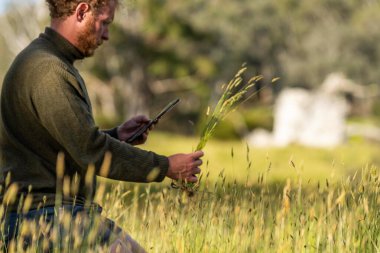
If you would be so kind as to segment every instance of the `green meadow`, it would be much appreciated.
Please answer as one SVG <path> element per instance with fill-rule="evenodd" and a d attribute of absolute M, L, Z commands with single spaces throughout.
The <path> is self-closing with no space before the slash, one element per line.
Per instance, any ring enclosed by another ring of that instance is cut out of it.
<path fill-rule="evenodd" d="M 191 197 L 179 189 L 171 189 L 169 180 L 165 180 L 163 184 L 142 184 L 114 183 L 103 199 L 105 214 L 115 220 L 150 252 L 379 252 L 380 242 L 380 174 L 377 168 L 379 149 L 378 145 L 359 140 L 353 140 L 342 146 L 328 150 L 295 146 L 284 148 L 259 149 L 250 147 L 243 141 L 226 141 L 210 140 L 205 148 L 203 172 L 199 191 Z M 168 155 L 174 152 L 189 152 L 195 148 L 199 139 L 155 132 L 151 132 L 149 142 L 143 147 Z"/>
<path fill-rule="evenodd" d="M 257 148 L 251 147 L 243 140 L 239 141 L 213 140 L 209 141 L 204 149 L 205 155 L 204 157 L 203 174 L 209 174 L 210 180 L 215 180 L 222 171 L 227 181 L 232 182 L 236 181 L 243 185 L 247 180 L 252 184 L 259 176 L 264 175 L 269 184 L 276 181 L 285 181 L 289 178 L 300 178 L 305 181 L 311 180 L 315 182 L 328 180 L 335 181 L 339 181 L 343 178 L 353 174 L 357 171 L 365 167 L 375 165 L 379 165 L 380 159 L 378 155 L 380 151 L 380 146 L 376 144 L 367 142 L 359 139 L 349 141 L 344 145 L 332 149 L 312 148 L 297 146 L 293 146 L 281 148 Z M 198 142 L 198 138 L 187 137 L 165 133 L 160 133 L 152 132 L 147 143 L 143 148 L 154 151 L 161 154 L 169 155 L 178 152 L 189 152 L 195 149 Z"/>

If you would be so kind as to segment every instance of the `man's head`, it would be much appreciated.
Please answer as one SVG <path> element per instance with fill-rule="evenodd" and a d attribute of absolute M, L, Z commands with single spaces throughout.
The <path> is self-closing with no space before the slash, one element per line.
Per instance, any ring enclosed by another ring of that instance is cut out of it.
<path fill-rule="evenodd" d="M 108 40 L 108 27 L 113 21 L 115 10 L 118 4 L 118 0 L 45 0 L 48 4 L 52 21 L 52 27 L 54 28 L 64 36 L 71 42 L 87 57 L 93 55 L 98 46 L 102 44 L 103 40 Z"/>

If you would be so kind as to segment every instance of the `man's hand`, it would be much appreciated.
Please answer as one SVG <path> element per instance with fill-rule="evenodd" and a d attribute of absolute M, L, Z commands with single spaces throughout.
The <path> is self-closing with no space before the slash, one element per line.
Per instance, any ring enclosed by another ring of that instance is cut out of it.
<path fill-rule="evenodd" d="M 167 177 L 176 180 L 184 180 L 188 182 L 192 182 L 194 183 L 198 181 L 196 174 L 199 174 L 201 171 L 199 167 L 203 163 L 200 158 L 205 154 L 201 151 L 197 151 L 189 154 L 176 154 L 169 157 L 169 168 L 167 173 Z"/>
<path fill-rule="evenodd" d="M 121 141 L 125 141 L 137 131 L 142 125 L 146 124 L 150 121 L 149 120 L 146 116 L 142 115 L 138 115 L 125 122 L 117 128 L 118 138 Z M 149 130 L 146 131 L 146 132 L 142 134 L 141 138 L 136 139 L 133 143 L 130 144 L 135 145 L 143 144 L 146 142 L 149 132 Z"/>

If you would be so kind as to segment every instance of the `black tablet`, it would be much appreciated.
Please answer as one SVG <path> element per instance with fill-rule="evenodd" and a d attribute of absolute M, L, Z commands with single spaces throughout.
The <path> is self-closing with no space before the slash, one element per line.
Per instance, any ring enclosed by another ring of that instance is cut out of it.
<path fill-rule="evenodd" d="M 173 108 L 180 100 L 181 99 L 176 99 L 168 104 L 160 113 L 158 113 L 156 117 L 151 120 L 146 124 L 142 126 L 130 137 L 125 142 L 132 143 L 151 127 L 152 125 L 157 123 L 161 117 Z"/>

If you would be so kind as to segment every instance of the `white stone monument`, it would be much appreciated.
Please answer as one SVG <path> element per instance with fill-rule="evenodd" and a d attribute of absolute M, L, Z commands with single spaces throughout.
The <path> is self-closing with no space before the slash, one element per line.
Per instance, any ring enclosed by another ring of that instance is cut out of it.
<path fill-rule="evenodd" d="M 346 117 L 349 111 L 350 106 L 342 94 L 353 93 L 359 94 L 363 93 L 362 87 L 353 83 L 340 74 L 331 74 L 317 91 L 310 91 L 300 88 L 288 88 L 282 91 L 275 103 L 274 118 L 274 125 L 272 134 L 263 130 L 256 131 L 247 137 L 248 143 L 254 146 L 285 146 L 291 144 L 299 144 L 307 146 L 324 147 L 332 147 L 343 143 L 346 139 Z"/>

